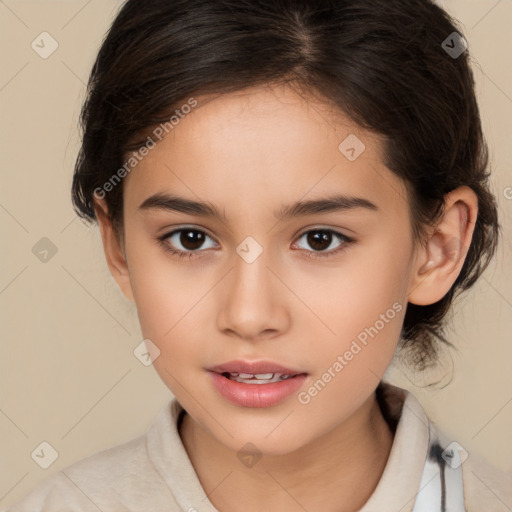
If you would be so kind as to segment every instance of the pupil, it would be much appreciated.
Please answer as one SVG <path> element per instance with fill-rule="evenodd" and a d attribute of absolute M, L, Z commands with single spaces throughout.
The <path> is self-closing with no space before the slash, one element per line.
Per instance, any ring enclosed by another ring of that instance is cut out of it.
<path fill-rule="evenodd" d="M 181 231 L 180 241 L 185 248 L 189 250 L 199 249 L 204 241 L 204 234 L 198 231 L 188 230 L 190 231 Z"/>
<path fill-rule="evenodd" d="M 325 249 L 329 246 L 331 242 L 332 234 L 326 231 L 316 231 L 308 234 L 308 242 L 312 248 L 319 250 Z"/>

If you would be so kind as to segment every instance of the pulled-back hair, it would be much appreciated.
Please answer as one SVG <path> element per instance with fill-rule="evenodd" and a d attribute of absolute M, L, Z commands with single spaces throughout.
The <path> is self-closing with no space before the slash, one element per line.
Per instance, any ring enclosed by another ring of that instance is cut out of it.
<path fill-rule="evenodd" d="M 356 124 L 382 136 L 386 166 L 406 183 L 414 240 L 425 244 L 425 234 L 443 214 L 443 198 L 449 191 L 467 184 L 478 196 L 478 217 L 462 270 L 448 293 L 435 304 L 420 306 L 408 303 L 401 335 L 401 347 L 419 370 L 435 362 L 439 341 L 450 344 L 445 338 L 443 320 L 457 294 L 472 286 L 488 265 L 496 250 L 499 233 L 496 202 L 489 189 L 488 156 L 474 90 L 474 80 L 467 49 L 459 55 L 446 51 L 461 42 L 456 33 L 462 34 L 455 21 L 431 0 L 219 0 L 128 0 L 121 8 L 102 45 L 89 78 L 87 93 L 81 116 L 83 142 L 76 162 L 71 195 L 77 215 L 94 222 L 94 191 L 101 187 L 123 166 L 127 152 L 141 146 L 149 129 L 168 120 L 172 112 L 193 97 L 231 93 L 253 86 L 284 83 L 292 84 L 348 115 Z M 121 183 L 104 195 L 115 232 L 122 238 L 123 188 Z"/>

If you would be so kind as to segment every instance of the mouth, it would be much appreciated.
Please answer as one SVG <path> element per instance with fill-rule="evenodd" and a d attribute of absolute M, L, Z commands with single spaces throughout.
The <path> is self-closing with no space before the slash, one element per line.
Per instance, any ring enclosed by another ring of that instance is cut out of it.
<path fill-rule="evenodd" d="M 213 385 L 222 396 L 230 402 L 243 407 L 268 407 L 280 403 L 295 393 L 306 381 L 309 374 L 298 369 L 288 368 L 273 362 L 265 361 L 232 361 L 227 363 L 212 367 L 207 369 L 212 379 Z"/>
<path fill-rule="evenodd" d="M 292 378 L 296 378 L 299 374 L 268 373 L 253 374 L 248 373 L 224 372 L 220 375 L 236 382 L 247 384 L 253 384 L 257 385 L 262 384 L 268 384 L 278 382 Z"/>
<path fill-rule="evenodd" d="M 270 361 L 250 361 L 238 360 L 229 362 L 208 368 L 209 371 L 219 374 L 231 380 L 247 384 L 265 384 L 278 382 L 292 378 L 301 375 L 307 375 L 307 373 L 297 369 L 292 369 Z"/>

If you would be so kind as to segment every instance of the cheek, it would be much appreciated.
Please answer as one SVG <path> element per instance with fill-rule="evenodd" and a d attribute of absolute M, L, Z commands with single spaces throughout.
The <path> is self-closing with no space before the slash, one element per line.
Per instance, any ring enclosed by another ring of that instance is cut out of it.
<path fill-rule="evenodd" d="M 148 260 L 142 261 L 132 258 L 130 265 L 130 277 L 140 325 L 143 336 L 152 340 L 162 351 L 166 350 L 166 346 L 186 318 L 186 300 L 188 296 L 182 288 L 182 284 L 174 272 L 162 265 Z"/>
<path fill-rule="evenodd" d="M 134 283 L 134 296 L 137 307 L 139 319 L 144 336 L 151 338 L 162 339 L 177 322 L 180 307 L 179 296 L 175 287 L 171 287 L 170 277 L 159 276 L 155 268 L 155 272 L 149 273 L 134 273 L 132 280 Z"/>
<path fill-rule="evenodd" d="M 142 229 L 134 229 L 127 236 L 126 248 L 130 271 L 130 281 L 143 335 L 151 339 L 161 340 L 170 337 L 170 330 L 183 318 L 190 307 L 187 303 L 194 299 L 194 280 L 183 271 L 185 264 L 173 261 L 157 243 L 144 234 Z"/>
<path fill-rule="evenodd" d="M 183 368 L 180 364 L 197 363 L 198 354 L 204 354 L 204 330 L 201 326 L 205 325 L 206 319 L 211 318 L 211 311 L 206 311 L 212 299 L 208 292 L 212 287 L 209 278 L 198 276 L 198 271 L 181 263 L 170 262 L 164 255 L 152 258 L 132 258 L 131 282 L 140 325 L 143 336 L 150 339 L 160 350 L 160 356 L 154 363 L 156 370 L 163 366 L 172 373 L 179 373 Z"/>
<path fill-rule="evenodd" d="M 317 312 L 327 330 L 318 322 L 319 332 L 323 332 L 322 341 L 323 350 L 313 354 L 318 367 L 325 369 L 331 367 L 336 361 L 338 356 L 345 356 L 346 366 L 343 371 L 345 377 L 337 382 L 348 378 L 357 380 L 362 377 L 363 373 L 373 379 L 372 372 L 380 377 L 385 371 L 395 352 L 400 336 L 407 303 L 406 296 L 410 255 L 406 240 L 403 246 L 392 244 L 386 238 L 382 238 L 379 243 L 372 244 L 372 249 L 359 251 L 347 260 L 344 268 L 337 272 L 331 272 L 328 283 L 320 288 L 315 284 L 314 293 L 309 295 L 311 309 Z"/>
<path fill-rule="evenodd" d="M 187 379 L 188 369 L 197 366 L 197 358 L 201 351 L 198 345 L 198 337 L 191 335 L 198 328 L 194 323 L 194 317 L 200 309 L 197 304 L 197 310 L 193 307 L 200 297 L 195 298 L 193 294 L 187 294 L 183 289 L 183 277 L 178 277 L 175 272 L 160 272 L 159 268 L 153 266 L 152 271 L 135 272 L 133 277 L 136 284 L 134 293 L 139 321 L 143 337 L 151 340 L 158 348 L 160 352 L 158 357 L 153 362 L 153 367 L 172 393 L 179 396 L 183 385 L 190 386 Z"/>

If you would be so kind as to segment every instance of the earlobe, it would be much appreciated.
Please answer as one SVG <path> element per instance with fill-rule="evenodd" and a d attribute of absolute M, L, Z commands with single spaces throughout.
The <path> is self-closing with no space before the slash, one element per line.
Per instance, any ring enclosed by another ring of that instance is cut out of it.
<path fill-rule="evenodd" d="M 99 226 L 105 255 L 109 269 L 125 297 L 130 301 L 134 302 L 133 292 L 131 286 L 128 264 L 122 247 L 113 227 L 112 222 L 109 216 L 105 200 L 95 198 L 95 213 Z"/>
<path fill-rule="evenodd" d="M 448 292 L 460 273 L 471 243 L 478 211 L 478 199 L 473 190 L 466 186 L 462 186 L 446 195 L 444 214 L 429 237 L 426 244 L 418 253 L 412 281 L 409 289 L 408 300 L 411 304 L 422 305 L 429 305 L 441 300 Z"/>

